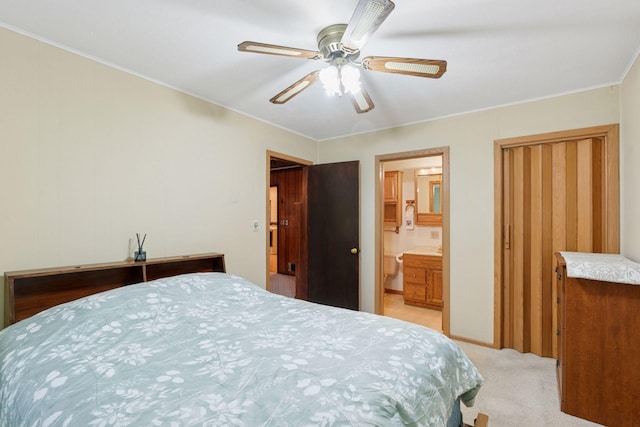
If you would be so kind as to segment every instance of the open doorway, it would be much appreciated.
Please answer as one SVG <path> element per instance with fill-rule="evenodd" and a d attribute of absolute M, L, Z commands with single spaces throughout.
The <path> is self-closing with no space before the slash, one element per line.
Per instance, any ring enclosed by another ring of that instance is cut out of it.
<path fill-rule="evenodd" d="M 267 151 L 267 201 L 271 196 L 272 187 L 277 185 L 277 220 L 272 220 L 271 203 L 267 203 L 266 215 L 267 223 L 277 222 L 277 273 L 272 275 L 269 261 L 265 262 L 267 277 L 267 289 L 273 292 L 275 280 L 284 278 L 295 284 L 295 298 L 355 310 L 359 309 L 359 243 L 360 237 L 359 216 L 360 208 L 359 191 L 360 165 L 358 161 L 317 164 L 273 153 Z M 270 246 L 266 244 L 265 260 L 270 260 Z"/>
<path fill-rule="evenodd" d="M 267 271 L 266 286 L 267 290 L 284 296 L 296 297 L 296 282 L 301 241 L 299 237 L 299 206 L 304 202 L 304 170 L 311 162 L 282 154 L 268 151 L 267 156 L 267 218 L 266 223 L 270 225 L 267 230 Z"/>
<path fill-rule="evenodd" d="M 376 162 L 378 180 L 376 192 L 376 252 L 377 256 L 376 293 L 376 312 L 426 326 L 449 335 L 449 169 L 449 147 L 378 156 Z"/>

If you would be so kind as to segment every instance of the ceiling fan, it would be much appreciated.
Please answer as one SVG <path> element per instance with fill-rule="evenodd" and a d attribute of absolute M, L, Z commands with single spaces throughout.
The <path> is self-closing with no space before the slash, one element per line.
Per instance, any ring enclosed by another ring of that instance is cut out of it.
<path fill-rule="evenodd" d="M 359 80 L 360 72 L 358 68 L 374 71 L 401 74 L 421 77 L 440 78 L 446 70 L 446 61 L 438 60 L 392 57 L 368 56 L 358 62 L 361 49 L 395 7 L 391 0 L 359 0 L 355 10 L 348 24 L 335 24 L 322 29 L 317 36 L 318 51 L 314 51 L 249 41 L 238 44 L 238 51 L 276 55 L 325 61 L 330 66 L 311 72 L 270 99 L 273 104 L 283 104 L 306 89 L 318 80 L 322 81 L 328 94 L 341 96 L 346 93 L 350 95 L 353 105 L 358 113 L 366 113 L 374 108 L 373 101 Z"/>

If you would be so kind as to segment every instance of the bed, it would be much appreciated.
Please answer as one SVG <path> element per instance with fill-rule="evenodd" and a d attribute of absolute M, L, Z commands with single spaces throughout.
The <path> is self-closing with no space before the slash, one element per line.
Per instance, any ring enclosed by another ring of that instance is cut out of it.
<path fill-rule="evenodd" d="M 484 380 L 459 347 L 445 336 L 427 328 L 376 315 L 315 304 L 273 294 L 240 277 L 224 273 L 194 273 L 125 286 L 52 307 L 0 331 L 0 426 L 209 426 L 400 425 L 433 426 L 462 425 L 458 402 L 471 406 Z"/>

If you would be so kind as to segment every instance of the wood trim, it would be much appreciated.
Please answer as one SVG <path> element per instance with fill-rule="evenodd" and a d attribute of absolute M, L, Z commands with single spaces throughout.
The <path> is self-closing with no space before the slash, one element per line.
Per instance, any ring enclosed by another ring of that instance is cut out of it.
<path fill-rule="evenodd" d="M 502 251 L 503 233 L 502 227 L 504 221 L 502 209 L 503 205 L 503 163 L 502 152 L 503 148 L 526 146 L 591 138 L 601 138 L 605 143 L 604 153 L 605 157 L 604 185 L 607 190 L 607 203 L 608 211 L 605 219 L 606 247 L 603 252 L 614 253 L 619 253 L 620 237 L 620 231 L 619 158 L 619 124 L 614 124 L 519 137 L 494 140 L 494 348 L 502 348 L 503 334 L 502 314 L 506 301 L 502 301 L 503 265 L 503 255 Z M 571 162 L 572 152 L 568 149 L 567 162 Z M 555 252 L 556 239 L 553 243 Z M 553 215 L 559 214 L 554 210 Z M 567 235 L 568 241 L 571 235 Z"/>
<path fill-rule="evenodd" d="M 542 134 L 532 135 L 510 138 L 498 139 L 494 141 L 494 148 L 497 144 L 501 149 L 511 147 L 532 145 L 590 138 L 604 137 L 609 140 L 614 141 L 618 141 L 618 134 L 619 124 L 610 124 L 608 125 L 598 126 L 564 131 L 560 131 Z"/>
<path fill-rule="evenodd" d="M 302 203 L 296 206 L 298 210 L 297 215 L 299 227 L 299 239 L 297 259 L 298 259 L 298 267 L 296 271 L 296 278 L 295 282 L 296 292 L 295 296 L 297 299 L 308 300 L 309 296 L 309 272 L 308 249 L 308 172 L 309 170 L 306 166 L 303 171 L 302 182 Z"/>
<path fill-rule="evenodd" d="M 464 342 L 484 347 L 489 348 L 498 349 L 501 347 L 497 347 L 491 343 L 470 339 L 468 338 L 455 335 L 449 335 L 449 338 L 453 340 Z"/>
<path fill-rule="evenodd" d="M 443 332 L 446 336 L 450 336 L 450 318 L 451 308 L 450 285 L 451 281 L 450 268 L 450 173 L 450 161 L 449 146 L 442 148 L 442 176 L 441 183 L 442 187 L 441 198 L 442 230 L 442 262 L 443 284 L 442 293 L 443 303 L 442 314 Z"/>
<path fill-rule="evenodd" d="M 478 415 L 474 422 L 474 427 L 488 427 L 489 423 L 489 418 L 486 414 L 480 413 L 478 413 Z"/>
<path fill-rule="evenodd" d="M 605 239 L 607 246 L 607 251 L 611 253 L 620 253 L 620 208 L 619 147 L 619 129 L 618 125 L 613 125 L 604 136 L 606 142 L 605 149 L 605 158 L 606 170 L 604 171 L 605 177 L 605 185 L 607 189 L 607 200 L 605 204 L 609 210 L 606 220 L 606 228 L 607 238 Z"/>
<path fill-rule="evenodd" d="M 503 344 L 503 330 L 502 319 L 503 305 L 502 296 L 503 270 L 503 238 L 505 231 L 503 227 L 503 156 L 502 147 L 497 140 L 494 143 L 494 319 L 493 348 L 502 348 Z"/>
<path fill-rule="evenodd" d="M 450 295 L 450 201 L 449 193 L 450 189 L 450 160 L 449 147 L 438 147 L 427 149 L 380 155 L 375 157 L 375 216 L 374 220 L 375 226 L 375 251 L 376 255 L 375 288 L 375 314 L 384 314 L 384 304 L 383 261 L 383 229 L 384 207 L 382 192 L 384 185 L 383 163 L 387 161 L 404 160 L 441 155 L 443 156 L 442 164 L 443 168 L 442 173 L 442 253 L 443 287 L 442 329 L 444 335 L 450 336 L 450 312 L 451 308 Z"/>
<path fill-rule="evenodd" d="M 389 289 L 385 288 L 385 293 L 399 295 L 403 295 L 404 293 L 403 291 L 394 289 Z"/>

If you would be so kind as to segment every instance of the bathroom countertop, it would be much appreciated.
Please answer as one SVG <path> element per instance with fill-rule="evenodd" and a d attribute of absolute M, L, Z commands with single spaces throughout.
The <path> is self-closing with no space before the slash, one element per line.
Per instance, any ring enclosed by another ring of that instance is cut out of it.
<path fill-rule="evenodd" d="M 416 247 L 409 250 L 404 251 L 404 254 L 417 255 L 438 256 L 442 257 L 442 253 L 438 251 L 438 248 L 432 247 Z"/>

